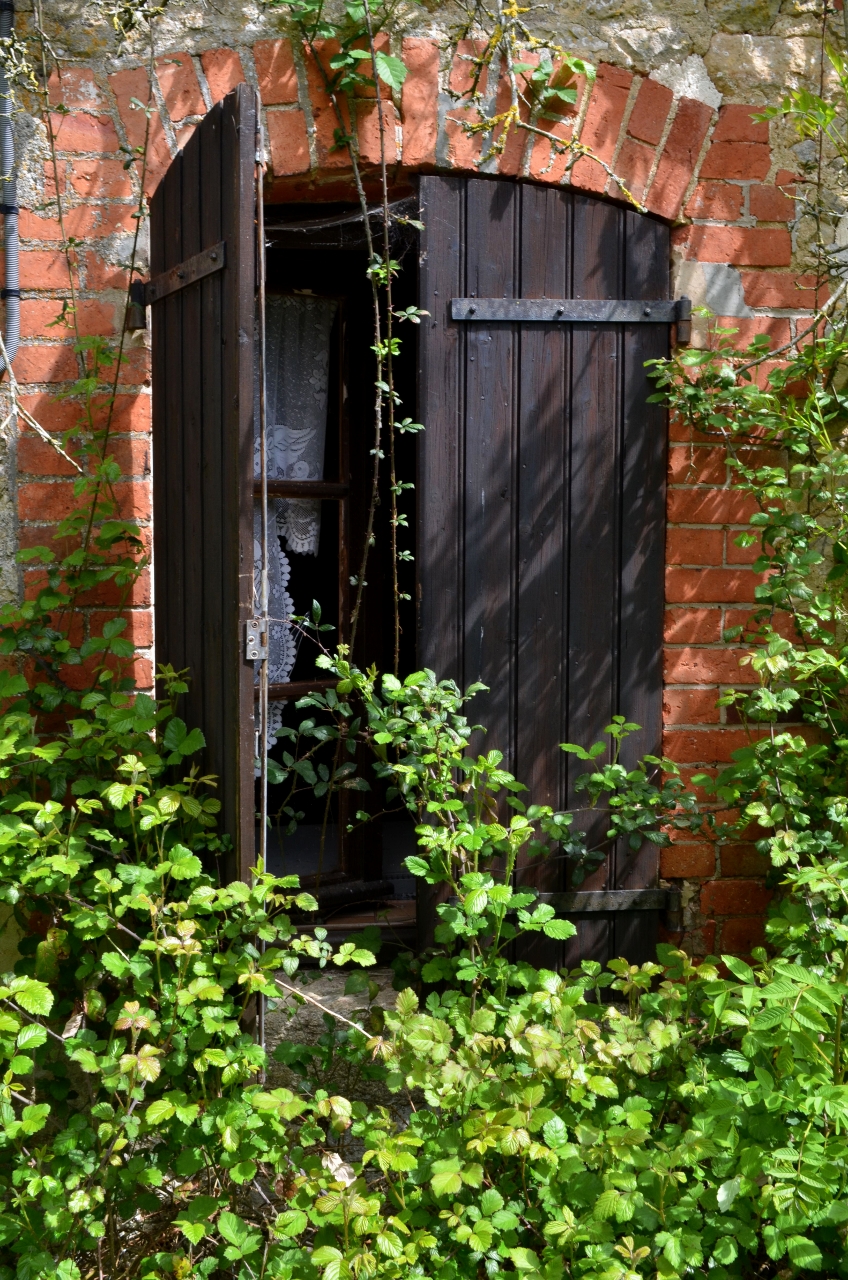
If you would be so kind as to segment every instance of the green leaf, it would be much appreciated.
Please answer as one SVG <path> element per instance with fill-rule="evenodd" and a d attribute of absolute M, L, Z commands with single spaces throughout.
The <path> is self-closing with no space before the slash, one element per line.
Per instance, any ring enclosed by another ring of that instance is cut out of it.
<path fill-rule="evenodd" d="M 392 89 L 397 91 L 401 89 L 407 74 L 407 69 L 402 61 L 395 57 L 378 50 L 374 59 L 378 76 Z"/>
<path fill-rule="evenodd" d="M 795 1266 L 803 1269 L 816 1271 L 821 1270 L 823 1261 L 821 1251 L 812 1241 L 802 1236 L 789 1236 L 787 1242 L 787 1246 L 790 1259 Z"/>
<path fill-rule="evenodd" d="M 147 1108 L 145 1114 L 145 1118 L 148 1124 L 155 1125 L 161 1124 L 173 1117 L 175 1113 L 175 1109 L 171 1102 L 163 1098 L 151 1102 Z"/>
<path fill-rule="evenodd" d="M 576 925 L 569 921 L 556 919 L 546 922 L 542 927 L 542 932 L 548 937 L 559 940 L 563 940 L 576 936 Z"/>
<path fill-rule="evenodd" d="M 25 978 L 15 978 L 9 986 L 14 1000 L 28 1013 L 38 1016 L 48 1016 L 53 1006 L 54 995 L 46 984 L 35 979 Z"/>
<path fill-rule="evenodd" d="M 741 1185 L 741 1180 L 738 1176 L 733 1179 L 722 1183 L 718 1189 L 717 1193 L 717 1200 L 719 1209 L 723 1212 L 727 1212 L 732 1206 L 740 1191 Z"/>
<path fill-rule="evenodd" d="M 568 1133 L 567 1128 L 563 1120 L 560 1117 L 556 1116 L 543 1126 L 543 1132 L 545 1141 L 550 1147 L 555 1148 L 563 1145 L 568 1142 Z"/>
<path fill-rule="evenodd" d="M 494 1188 L 488 1188 L 480 1198 L 479 1205 L 481 1212 L 487 1217 L 491 1217 L 492 1214 L 503 1208 L 504 1200 L 501 1194 Z"/>
<path fill-rule="evenodd" d="M 517 1270 L 532 1271 L 536 1271 L 540 1270 L 538 1255 L 529 1248 L 521 1247 L 516 1247 L 509 1250 L 508 1255 L 513 1262 Z"/>
<path fill-rule="evenodd" d="M 273 1227 L 275 1234 L 286 1238 L 290 1238 L 300 1234 L 308 1226 L 308 1220 L 306 1214 L 299 1210 L 288 1210 L 279 1214 Z"/>
<path fill-rule="evenodd" d="M 256 1175 L 256 1163 L 250 1159 L 239 1163 L 233 1166 L 229 1170 L 229 1175 L 236 1183 L 241 1184 L 251 1181 Z"/>

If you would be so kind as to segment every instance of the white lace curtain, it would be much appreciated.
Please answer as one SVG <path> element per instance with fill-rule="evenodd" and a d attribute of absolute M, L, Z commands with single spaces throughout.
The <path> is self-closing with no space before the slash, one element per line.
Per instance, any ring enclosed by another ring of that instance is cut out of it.
<path fill-rule="evenodd" d="M 269 296 L 266 305 L 266 383 L 267 469 L 268 479 L 317 480 L 323 479 L 327 416 L 331 332 L 337 307 L 336 301 L 306 294 Z M 269 499 L 269 683 L 283 683 L 290 679 L 297 652 L 296 636 L 288 620 L 296 608 L 287 588 L 292 568 L 282 540 L 290 553 L 317 555 L 320 536 L 320 499 Z M 261 507 L 257 501 L 254 510 L 254 586 L 257 610 L 261 600 Z M 269 709 L 269 747 L 276 740 L 283 704 L 273 702 Z M 260 477 L 259 417 L 257 404 L 255 446 L 255 477 Z"/>

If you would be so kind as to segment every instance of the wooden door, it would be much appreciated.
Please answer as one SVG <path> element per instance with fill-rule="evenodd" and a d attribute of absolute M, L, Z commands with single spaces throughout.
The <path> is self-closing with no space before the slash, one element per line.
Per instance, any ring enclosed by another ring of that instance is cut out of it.
<path fill-rule="evenodd" d="M 455 320 L 452 299 L 667 299 L 669 295 L 669 230 L 658 221 L 599 200 L 561 190 L 500 181 L 433 176 L 421 179 L 421 306 L 431 314 L 421 325 L 419 508 L 419 656 L 422 663 L 465 686 L 478 679 L 490 687 L 472 703 L 472 718 L 488 727 L 485 748 L 498 747 L 534 802 L 573 806 L 575 776 L 585 768 L 557 747 L 563 740 L 590 746 L 616 713 L 643 726 L 625 745 L 625 762 L 659 750 L 660 738 L 666 439 L 665 414 L 646 400 L 651 390 L 643 362 L 669 352 L 669 322 L 598 323 Z M 548 963 L 624 955 L 638 961 L 653 955 L 657 910 L 613 910 L 575 914 L 578 936 L 562 956 L 543 946 L 534 959 Z M 636 853 L 616 847 L 581 890 L 646 890 L 658 885 L 656 848 L 648 843 Z M 521 881 L 553 893 L 567 889 L 560 861 L 522 868 Z M 602 839 L 605 825 L 590 815 L 586 824 Z M 653 901 L 619 895 L 604 898 L 605 903 Z"/>
<path fill-rule="evenodd" d="M 253 613 L 253 464 L 256 96 L 254 90 L 242 84 L 206 115 L 181 153 L 173 161 L 151 201 L 151 293 L 160 277 L 167 292 L 151 303 L 152 332 L 155 617 L 157 662 L 189 670 L 190 686 L 182 714 L 190 727 L 199 726 L 206 737 L 205 769 L 217 775 L 222 828 L 236 843 L 226 877 L 247 877 L 255 858 L 254 747 L 254 671 L 245 657 L 244 622 Z M 198 276 L 197 259 L 207 251 L 217 257 L 203 259 Z"/>

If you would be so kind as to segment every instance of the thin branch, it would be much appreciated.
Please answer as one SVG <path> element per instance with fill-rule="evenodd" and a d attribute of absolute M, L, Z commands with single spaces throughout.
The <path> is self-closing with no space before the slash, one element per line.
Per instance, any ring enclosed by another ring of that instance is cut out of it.
<path fill-rule="evenodd" d="M 306 1001 L 312 1004 L 339 1021 L 359 1031 L 364 1035 L 368 1034 L 363 1027 L 324 1005 L 312 996 L 287 984 L 275 976 L 274 980 L 277 986 L 286 991 L 299 996 Z"/>

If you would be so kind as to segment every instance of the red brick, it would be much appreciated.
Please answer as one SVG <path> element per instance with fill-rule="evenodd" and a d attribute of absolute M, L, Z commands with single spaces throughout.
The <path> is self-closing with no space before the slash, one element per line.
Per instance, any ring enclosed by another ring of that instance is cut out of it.
<path fill-rule="evenodd" d="M 741 844 L 725 845 L 720 850 L 721 877 L 763 877 L 771 867 L 770 859 L 757 851 L 754 845 Z"/>
<path fill-rule="evenodd" d="M 234 88 L 245 79 L 239 54 L 236 50 L 227 48 L 208 50 L 201 54 L 201 64 L 206 78 L 213 104 L 221 100 Z"/>
<path fill-rule="evenodd" d="M 724 221 L 734 221 L 739 218 L 742 212 L 743 198 L 742 188 L 719 182 L 699 182 L 684 209 L 686 216 L 693 218 L 703 218 Z"/>
<path fill-rule="evenodd" d="M 472 87 L 475 71 L 473 58 L 483 53 L 486 48 L 486 42 L 478 40 L 461 40 L 457 44 L 452 63 L 449 79 L 449 88 L 452 93 L 462 95 L 468 93 Z M 488 68 L 482 67 L 477 84 L 480 93 L 486 92 Z"/>
<path fill-rule="evenodd" d="M 666 643 L 697 643 L 706 644 L 721 641 L 721 612 L 719 608 L 679 608 L 669 607 L 665 609 L 664 622 L 664 635 Z"/>
<path fill-rule="evenodd" d="M 158 111 L 154 111 L 148 124 L 146 112 L 132 106 L 132 98 L 146 105 L 151 102 L 151 93 L 148 75 L 144 68 L 140 67 L 117 72 L 109 76 L 109 82 L 117 102 L 119 114 L 130 146 L 135 150 L 146 148 L 145 192 L 150 195 L 170 163 L 171 157 L 170 149 Z M 141 171 L 141 156 L 137 169 Z"/>
<path fill-rule="evenodd" d="M 259 92 L 264 105 L 284 105 L 297 103 L 299 99 L 298 83 L 291 42 L 286 39 L 261 41 L 254 45 L 253 49 Z"/>
<path fill-rule="evenodd" d="M 528 149 L 532 147 L 533 138 L 526 129 L 516 126 L 513 122 L 498 161 L 498 172 L 503 175 L 514 176 L 523 171 L 525 156 Z M 511 100 L 511 88 L 508 77 L 502 73 L 499 79 L 495 110 L 497 115 L 508 110 Z M 534 51 L 519 50 L 519 62 L 534 67 L 538 65 L 539 57 Z M 519 98 L 519 120 L 526 125 L 530 118 L 530 111 L 524 98 Z M 529 72 L 518 75 L 519 94 L 526 94 Z M 495 131 L 494 140 L 499 144 L 502 137 L 503 130 L 500 125 Z"/>
<path fill-rule="evenodd" d="M 117 152 L 119 143 L 116 131 L 111 117 L 72 112 L 67 115 L 56 113 L 49 116 L 56 147 L 60 151 L 95 152 Z"/>
<path fill-rule="evenodd" d="M 18 380 L 21 384 L 72 381 L 79 377 L 79 368 L 76 356 L 71 346 L 51 345 L 33 346 L 22 345 L 15 360 L 14 369 Z"/>
<path fill-rule="evenodd" d="M 754 600 L 754 588 L 763 578 L 744 568 L 736 569 L 702 568 L 692 569 L 667 567 L 665 576 L 666 586 L 666 600 L 671 603 L 678 602 L 698 602 L 735 603 Z"/>
<path fill-rule="evenodd" d="M 733 752 L 749 745 L 750 739 L 748 732 L 742 728 L 717 726 L 703 729 L 667 729 L 663 736 L 663 752 L 671 759 L 679 763 L 694 764 L 709 764 L 730 763 Z"/>
<path fill-rule="evenodd" d="M 70 278 L 66 255 L 60 250 L 22 250 L 20 257 L 21 288 L 28 290 L 52 289 L 67 291 L 70 287 Z"/>
<path fill-rule="evenodd" d="M 77 470 L 50 445 L 41 438 L 28 426 L 21 423 L 17 445 L 17 466 L 19 481 L 21 476 L 54 476 L 73 477 L 78 474 Z M 65 450 L 73 456 L 73 445 Z M 62 444 L 62 440 L 57 440 L 57 444 Z"/>
<path fill-rule="evenodd" d="M 641 83 L 626 131 L 633 137 L 655 146 L 659 143 L 661 138 L 673 99 L 672 91 L 653 79 L 647 78 Z"/>
<path fill-rule="evenodd" d="M 705 262 L 718 262 L 746 266 L 789 266 L 792 252 L 790 236 L 788 230 L 777 228 L 762 228 L 720 227 L 699 225 L 680 228 L 672 234 L 673 243 L 683 248 L 685 257 Z"/>
<path fill-rule="evenodd" d="M 586 87 L 586 80 L 585 76 L 575 74 L 568 66 L 559 59 L 555 59 L 553 72 L 548 82 L 549 86 L 553 88 L 574 90 L 575 96 L 574 102 L 569 102 L 562 98 L 551 99 L 546 105 L 544 114 L 554 117 L 576 117 L 579 113 L 584 91 Z"/>
<path fill-rule="evenodd" d="M 153 616 L 149 610 L 127 610 L 117 614 L 113 611 L 98 611 L 89 613 L 89 622 L 90 634 L 94 637 L 102 636 L 104 625 L 119 616 L 128 624 L 121 634 L 123 638 L 131 640 L 137 647 L 146 648 L 153 644 Z"/>
<path fill-rule="evenodd" d="M 783 346 L 791 340 L 789 319 L 768 317 L 745 318 L 733 317 L 717 317 L 718 326 L 736 329 L 735 344 L 742 347 L 746 346 L 757 336 L 767 334 L 770 338 L 770 351 Z"/>
<path fill-rule="evenodd" d="M 749 956 L 754 948 L 763 945 L 765 939 L 764 930 L 764 920 L 760 917 L 755 918 L 743 918 L 725 921 L 722 925 L 720 949 L 722 953 L 741 956 Z"/>
<path fill-rule="evenodd" d="M 676 488 L 669 490 L 667 506 L 668 518 L 671 523 L 712 524 L 747 524 L 752 514 L 759 509 L 754 499 L 735 489 L 690 489 Z"/>
<path fill-rule="evenodd" d="M 716 724 L 720 722 L 720 709 L 717 705 L 718 692 L 715 688 L 703 689 L 687 687 L 666 687 L 663 696 L 663 724 L 670 725 Z"/>
<path fill-rule="evenodd" d="M 358 120 L 358 140 L 361 161 L 378 166 L 381 162 L 381 140 L 378 110 L 376 102 L 361 102 L 356 105 Z M 384 124 L 384 130 L 382 142 L 387 163 L 394 164 L 397 159 L 396 134 L 396 119 L 394 107 L 391 102 L 381 101 L 381 112 Z"/>
<path fill-rule="evenodd" d="M 815 309 L 829 298 L 829 289 L 825 283 L 816 291 L 817 278 L 811 274 L 796 276 L 791 273 L 757 272 L 742 272 L 741 275 L 746 303 L 753 307 L 789 309 Z"/>
<path fill-rule="evenodd" d="M 718 121 L 713 136 L 713 141 L 737 141 L 753 143 L 769 143 L 769 122 L 755 122 L 752 118 L 752 113 L 760 111 L 758 107 L 735 104 L 720 107 Z"/>
<path fill-rule="evenodd" d="M 446 117 L 445 128 L 450 162 L 453 168 L 473 170 L 482 150 L 482 134 L 468 134 L 462 123 L 474 124 L 479 121 L 479 113 L 461 98 L 451 105 Z M 486 46 L 484 41 L 464 40 L 457 44 L 450 72 L 449 85 L 452 94 L 465 95 L 472 86 L 475 69 L 472 59 L 474 55 L 482 52 Z M 485 93 L 488 77 L 487 68 L 482 68 L 478 83 L 479 90 Z"/>
<path fill-rule="evenodd" d="M 745 180 L 762 179 L 767 176 L 771 162 L 771 153 L 768 145 L 746 142 L 718 142 L 714 141 L 706 154 L 700 173 L 701 179 L 708 178 L 741 179 Z"/>
<path fill-rule="evenodd" d="M 723 881 L 712 881 L 701 889 L 701 909 L 704 914 L 743 916 L 764 912 L 774 894 L 759 881 L 755 880 L 735 880 L 731 882 Z"/>
<path fill-rule="evenodd" d="M 566 172 L 570 159 L 569 151 L 560 151 L 551 139 L 536 135 L 531 153 L 529 171 L 532 178 L 555 184 L 561 182 Z M 569 121 L 540 118 L 537 126 L 561 141 L 569 141 L 573 135 L 573 123 Z"/>
<path fill-rule="evenodd" d="M 301 110 L 289 111 L 272 111 L 267 112 L 267 128 L 272 168 L 275 175 L 280 176 L 306 172 L 310 167 L 309 147 L 304 114 Z"/>
<path fill-rule="evenodd" d="M 324 79 L 317 58 L 325 70 L 329 72 L 329 60 L 339 52 L 338 42 L 333 40 L 315 42 L 313 48 L 304 47 L 304 55 L 318 151 L 319 164 L 325 169 L 350 168 L 351 162 L 347 146 L 336 148 L 334 135 L 339 123 L 335 107 L 326 91 Z M 342 118 L 346 131 L 350 128 L 346 105 L 341 104 Z"/>
<path fill-rule="evenodd" d="M 589 147 L 598 158 L 609 163 L 614 155 L 633 78 L 630 72 L 602 63 L 598 68 L 580 138 L 581 143 Z M 571 174 L 571 182 L 580 189 L 601 192 L 607 185 L 608 175 L 595 160 L 585 156 L 576 162 Z"/>
<path fill-rule="evenodd" d="M 438 40 L 415 37 L 404 37 L 402 47 L 402 57 L 408 72 L 403 85 L 401 98 L 403 129 L 403 162 L 406 167 L 412 167 L 435 164 L 438 129 L 437 107 L 440 48 Z"/>
<path fill-rule="evenodd" d="M 683 97 L 680 101 L 646 202 L 649 210 L 667 218 L 676 218 L 694 170 L 712 115 L 710 107 L 698 100 Z"/>
<path fill-rule="evenodd" d="M 79 205 L 64 210 L 63 221 L 65 234 L 69 237 L 80 239 L 102 237 L 120 231 L 134 231 L 135 220 L 132 216 L 136 206 L 122 205 Z M 38 215 L 21 208 L 19 223 L 20 236 L 24 240 L 60 241 L 62 237 L 62 226 L 57 218 Z"/>
<path fill-rule="evenodd" d="M 726 450 L 722 447 L 686 446 L 673 446 L 669 452 L 669 481 L 676 484 L 714 484 L 723 485 L 727 478 L 727 459 Z"/>
<path fill-rule="evenodd" d="M 115 159 L 81 159 L 75 161 L 69 174 L 71 185 L 81 196 L 91 199 L 101 199 L 128 198 L 133 194 L 131 178 L 122 161 Z"/>
<path fill-rule="evenodd" d="M 58 71 L 54 69 L 49 78 L 48 87 L 50 104 L 55 106 L 62 103 L 69 108 L 95 108 L 103 106 L 103 97 L 96 82 L 94 72 L 90 67 L 69 65 L 65 65 Z"/>
<path fill-rule="evenodd" d="M 156 73 L 168 113 L 173 122 L 179 122 L 188 116 L 205 114 L 206 107 L 191 56 L 185 52 L 166 54 L 155 61 Z"/>
<path fill-rule="evenodd" d="M 93 291 L 104 289 L 126 289 L 129 282 L 129 273 L 123 267 L 108 263 L 96 253 L 90 252 L 86 254 L 85 271 L 85 278 L 86 288 Z"/>
<path fill-rule="evenodd" d="M 60 325 L 51 324 L 61 315 L 61 302 L 54 300 L 23 299 L 21 303 L 21 332 L 23 337 L 51 337 L 55 340 L 72 334 L 74 330 L 70 314 L 67 323 Z M 94 299 L 83 299 L 76 302 L 76 323 L 81 333 L 86 335 L 97 334 L 109 335 L 115 332 L 115 305 Z"/>
<path fill-rule="evenodd" d="M 614 184 L 612 194 L 626 196 L 625 189 L 638 200 L 642 201 L 655 156 L 654 149 L 627 138 L 622 147 L 615 165 L 615 172 L 618 182 Z"/>
<path fill-rule="evenodd" d="M 736 545 L 736 539 L 742 531 L 728 530 L 726 534 L 726 545 L 725 558 L 728 564 L 752 564 L 762 553 L 761 543 L 759 539 L 751 546 L 743 547 Z"/>
<path fill-rule="evenodd" d="M 146 480 L 150 473 L 150 440 L 146 437 L 136 437 L 112 436 L 108 443 L 107 454 L 113 457 L 121 469 L 122 475 L 126 477 L 135 476 Z"/>
<path fill-rule="evenodd" d="M 723 556 L 724 534 L 721 529 L 697 529 L 677 527 L 670 527 L 667 532 L 666 553 L 666 563 L 674 565 L 721 565 Z"/>
<path fill-rule="evenodd" d="M 749 664 L 743 667 L 738 664 L 743 651 L 722 647 L 718 648 L 694 648 L 666 649 L 664 656 L 665 681 L 669 684 L 706 684 L 711 683 L 737 685 L 757 683 L 757 678 Z"/>
<path fill-rule="evenodd" d="M 795 217 L 795 202 L 775 186 L 754 185 L 750 188 L 749 199 L 750 213 L 760 221 L 775 222 L 787 221 Z"/>
<path fill-rule="evenodd" d="M 705 878 L 715 875 L 716 857 L 714 846 L 708 844 L 676 845 L 662 849 L 660 855 L 660 875 L 665 878 Z"/>
<path fill-rule="evenodd" d="M 50 521 L 57 522 L 68 517 L 78 504 L 74 494 L 73 484 L 65 481 L 58 481 L 54 483 L 33 482 L 21 484 L 18 488 L 18 510 L 20 519 L 39 522 Z"/>
<path fill-rule="evenodd" d="M 78 602 L 80 607 L 98 606 L 116 608 L 131 606 L 149 606 L 151 602 L 149 570 L 145 569 L 131 587 L 127 599 L 123 598 L 124 588 L 118 587 L 111 581 L 103 582 L 89 592 L 81 593 Z M 129 510 L 123 514 L 125 519 L 140 519 Z M 135 485 L 136 490 L 149 490 L 149 486 Z"/>

